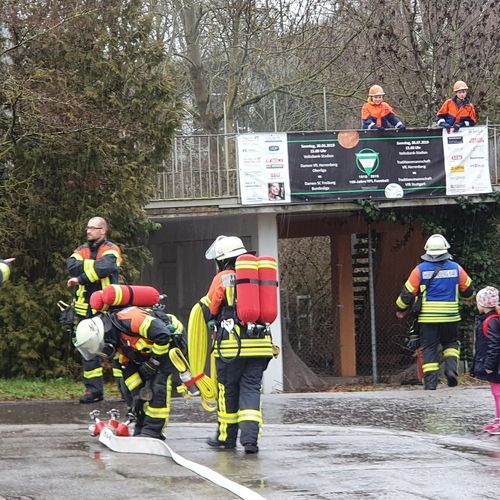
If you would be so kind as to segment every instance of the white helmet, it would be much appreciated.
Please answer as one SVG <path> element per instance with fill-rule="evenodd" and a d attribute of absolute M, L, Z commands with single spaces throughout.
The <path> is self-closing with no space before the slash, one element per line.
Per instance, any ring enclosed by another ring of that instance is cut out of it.
<path fill-rule="evenodd" d="M 425 245 L 424 249 L 428 255 L 432 256 L 436 256 L 441 255 L 447 253 L 450 246 L 448 242 L 445 237 L 440 234 L 434 234 L 429 237 Z"/>
<path fill-rule="evenodd" d="M 90 360 L 99 354 L 103 352 L 104 344 L 104 323 L 100 316 L 97 316 L 92 318 L 83 320 L 77 325 L 75 336 L 73 340 L 73 344 L 79 351 L 85 360 Z"/>
<path fill-rule="evenodd" d="M 244 246 L 241 239 L 235 236 L 229 236 L 219 235 L 208 249 L 205 254 L 206 259 L 210 260 L 214 259 L 219 260 L 223 260 L 245 254 L 247 251 Z"/>

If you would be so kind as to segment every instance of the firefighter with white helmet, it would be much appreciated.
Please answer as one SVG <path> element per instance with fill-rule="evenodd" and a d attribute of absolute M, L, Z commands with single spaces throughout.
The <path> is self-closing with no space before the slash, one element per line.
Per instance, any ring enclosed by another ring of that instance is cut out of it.
<path fill-rule="evenodd" d="M 363 105 L 361 113 L 362 128 L 371 130 L 380 129 L 384 129 L 392 127 L 402 131 L 405 130 L 405 126 L 395 114 L 394 109 L 386 102 L 384 100 L 385 93 L 382 87 L 378 85 L 373 85 L 369 90 L 367 102 Z"/>
<path fill-rule="evenodd" d="M 454 94 L 452 98 L 446 100 L 438 112 L 436 118 L 436 122 L 438 126 L 448 129 L 452 129 L 457 132 L 462 126 L 469 127 L 475 126 L 477 122 L 477 116 L 475 108 L 467 96 L 468 86 L 464 81 L 459 80 L 454 83 L 453 90 Z"/>
<path fill-rule="evenodd" d="M 217 431 L 214 437 L 207 440 L 207 444 L 212 448 L 235 449 L 239 431 L 240 441 L 246 453 L 257 453 L 259 432 L 262 424 L 262 417 L 260 396 L 263 374 L 273 356 L 273 346 L 269 329 L 263 325 L 255 325 L 243 324 L 237 316 L 236 305 L 236 274 L 235 270 L 237 257 L 248 253 L 240 237 L 222 235 L 217 237 L 205 254 L 206 259 L 216 261 L 218 273 L 214 278 L 207 294 L 200 301 L 205 321 L 215 323 L 214 353 L 218 385 L 218 399 L 217 403 L 218 421 Z M 196 333 L 189 331 L 189 336 Z"/>
<path fill-rule="evenodd" d="M 440 357 L 440 344 L 442 348 L 442 355 L 444 359 L 447 382 L 450 387 L 456 386 L 458 382 L 458 372 L 457 368 L 459 356 L 458 323 L 461 319 L 459 308 L 459 297 L 468 298 L 473 296 L 472 280 L 461 266 L 455 262 L 449 252 L 450 245 L 445 237 L 440 234 L 433 234 L 427 240 L 424 247 L 426 253 L 421 256 L 422 262 L 415 267 L 404 285 L 396 303 L 397 310 L 396 314 L 398 318 L 402 319 L 416 302 L 419 294 L 421 298 L 417 319 L 421 345 L 423 349 L 423 358 L 424 388 L 428 390 L 435 390 L 439 381 Z"/>
<path fill-rule="evenodd" d="M 122 369 L 124 382 L 130 394 L 131 411 L 136 416 L 135 436 L 163 439 L 163 430 L 169 421 L 172 381 L 172 375 L 177 372 L 169 356 L 170 347 L 182 345 L 183 324 L 173 314 L 166 314 L 161 317 L 145 308 L 132 306 L 116 309 L 81 321 L 77 326 L 73 343 L 85 360 L 98 356 L 112 360 L 118 355 L 118 361 Z"/>

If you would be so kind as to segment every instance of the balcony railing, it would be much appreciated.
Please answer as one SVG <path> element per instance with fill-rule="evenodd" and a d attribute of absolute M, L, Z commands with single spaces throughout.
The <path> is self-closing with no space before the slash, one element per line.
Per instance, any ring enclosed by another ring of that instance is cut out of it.
<path fill-rule="evenodd" d="M 173 143 L 170 157 L 164 161 L 164 170 L 158 173 L 158 187 L 156 197 L 151 201 L 205 201 L 210 204 L 217 200 L 239 198 L 239 189 L 237 159 L 236 154 L 236 134 L 228 135 L 192 135 L 176 136 Z M 492 185 L 500 185 L 500 125 L 489 125 L 489 141 L 490 169 Z"/>

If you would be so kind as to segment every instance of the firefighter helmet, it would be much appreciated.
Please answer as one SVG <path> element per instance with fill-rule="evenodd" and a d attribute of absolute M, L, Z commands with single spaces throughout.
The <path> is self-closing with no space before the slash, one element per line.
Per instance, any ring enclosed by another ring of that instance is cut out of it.
<path fill-rule="evenodd" d="M 453 87 L 453 92 L 456 92 L 462 90 L 468 90 L 468 88 L 467 84 L 463 81 L 456 81 Z"/>
<path fill-rule="evenodd" d="M 99 354 L 103 352 L 104 344 L 104 324 L 102 319 L 99 315 L 95 317 L 83 320 L 78 324 L 73 341 L 74 345 L 86 360 L 90 360 Z"/>
<path fill-rule="evenodd" d="M 219 235 L 208 249 L 205 254 L 206 259 L 211 260 L 215 259 L 219 261 L 245 254 L 247 251 L 244 246 L 241 239 L 235 236 L 229 236 Z"/>
<path fill-rule="evenodd" d="M 385 93 L 382 87 L 378 85 L 374 85 L 370 87 L 368 96 L 369 95 L 370 97 L 377 96 L 383 96 L 386 94 Z"/>
<path fill-rule="evenodd" d="M 445 237 L 440 234 L 434 234 L 428 238 L 424 248 L 427 254 L 432 256 L 436 256 L 448 253 L 450 246 L 448 242 Z"/>

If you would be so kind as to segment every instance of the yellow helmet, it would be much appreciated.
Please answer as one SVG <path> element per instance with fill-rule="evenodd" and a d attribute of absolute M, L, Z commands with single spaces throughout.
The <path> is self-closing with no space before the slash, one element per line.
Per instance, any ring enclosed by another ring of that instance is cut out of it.
<path fill-rule="evenodd" d="M 462 90 L 468 90 L 468 88 L 467 84 L 463 81 L 456 81 L 453 87 L 453 92 L 456 92 Z"/>
<path fill-rule="evenodd" d="M 368 96 L 369 95 L 371 97 L 379 95 L 385 95 L 385 93 L 382 87 L 378 85 L 374 85 L 370 87 Z"/>

